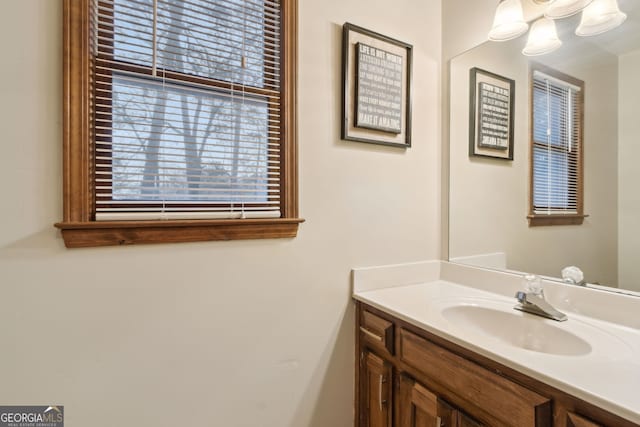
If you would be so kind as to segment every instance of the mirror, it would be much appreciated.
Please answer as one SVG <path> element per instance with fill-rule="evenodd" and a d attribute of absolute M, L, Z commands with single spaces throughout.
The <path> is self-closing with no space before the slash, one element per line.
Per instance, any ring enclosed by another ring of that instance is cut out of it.
<path fill-rule="evenodd" d="M 629 17 L 620 27 L 598 36 L 579 37 L 574 34 L 581 15 L 555 21 L 562 45 L 556 52 L 531 58 L 520 54 L 526 42 L 526 35 L 507 42 L 486 42 L 452 59 L 450 66 L 450 164 L 449 261 L 512 271 L 528 272 L 559 279 L 563 267 L 576 266 L 583 270 L 585 281 L 591 285 L 640 292 L 640 207 L 640 114 L 640 3 L 636 0 L 619 0 L 620 9 Z M 560 225 L 530 226 L 528 220 L 530 183 L 530 65 L 532 61 L 584 81 L 584 128 L 583 132 L 584 198 L 584 222 L 580 225 Z M 470 155 L 470 71 L 473 67 L 515 80 L 513 108 L 513 160 Z"/>

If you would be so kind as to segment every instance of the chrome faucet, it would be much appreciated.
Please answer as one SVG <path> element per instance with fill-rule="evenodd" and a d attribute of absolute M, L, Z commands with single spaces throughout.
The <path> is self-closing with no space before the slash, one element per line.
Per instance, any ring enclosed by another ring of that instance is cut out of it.
<path fill-rule="evenodd" d="M 541 286 L 540 279 L 534 275 L 526 275 L 524 278 L 526 285 L 527 292 L 520 291 L 516 293 L 515 297 L 517 298 L 519 304 L 513 307 L 514 309 L 558 321 L 567 321 L 567 316 L 553 307 L 545 299 L 543 290 Z"/>
<path fill-rule="evenodd" d="M 553 307 L 545 300 L 543 295 L 538 296 L 532 293 L 527 293 L 520 291 L 516 293 L 516 297 L 519 303 L 514 308 L 514 309 L 552 319 L 558 321 L 567 321 L 567 316 Z"/>

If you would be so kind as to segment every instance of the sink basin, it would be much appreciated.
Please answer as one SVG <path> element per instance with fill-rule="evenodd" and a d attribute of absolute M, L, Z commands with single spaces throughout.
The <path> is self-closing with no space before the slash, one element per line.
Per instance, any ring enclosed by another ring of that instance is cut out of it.
<path fill-rule="evenodd" d="M 589 354 L 593 349 L 588 342 L 576 335 L 552 324 L 553 321 L 529 314 L 516 311 L 510 311 L 477 305 L 468 305 L 455 305 L 447 307 L 442 310 L 442 316 L 454 325 L 465 328 L 465 330 L 483 334 L 515 347 L 541 353 L 566 356 L 579 356 Z"/>

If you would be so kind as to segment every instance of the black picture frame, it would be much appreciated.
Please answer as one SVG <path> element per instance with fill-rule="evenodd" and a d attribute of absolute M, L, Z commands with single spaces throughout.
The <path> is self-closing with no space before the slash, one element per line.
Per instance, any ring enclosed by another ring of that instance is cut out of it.
<path fill-rule="evenodd" d="M 514 157 L 514 120 L 515 98 L 515 80 L 475 67 L 470 69 L 469 135 L 469 156 L 485 157 L 512 161 Z"/>
<path fill-rule="evenodd" d="M 377 144 L 405 148 L 411 147 L 412 63 L 412 45 L 400 41 L 346 22 L 343 26 L 342 62 L 342 115 L 341 138 L 345 140 Z"/>

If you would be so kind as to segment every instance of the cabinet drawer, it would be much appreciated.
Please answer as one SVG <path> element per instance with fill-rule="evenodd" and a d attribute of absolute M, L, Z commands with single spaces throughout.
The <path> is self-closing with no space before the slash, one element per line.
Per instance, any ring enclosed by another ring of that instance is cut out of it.
<path fill-rule="evenodd" d="M 370 347 L 374 348 L 388 354 L 393 355 L 394 353 L 394 325 L 392 322 L 382 318 L 366 310 L 363 310 L 361 316 L 359 331 L 361 339 Z"/>
<path fill-rule="evenodd" d="M 486 369 L 431 342 L 405 329 L 400 329 L 400 342 L 399 355 L 401 360 L 414 367 L 444 389 L 452 391 L 455 397 L 463 403 L 465 408 L 475 407 L 486 413 L 490 413 L 500 425 L 519 427 L 536 427 L 551 426 L 551 400 Z"/>

